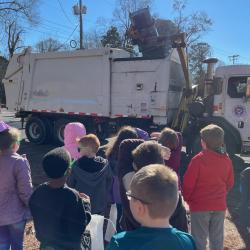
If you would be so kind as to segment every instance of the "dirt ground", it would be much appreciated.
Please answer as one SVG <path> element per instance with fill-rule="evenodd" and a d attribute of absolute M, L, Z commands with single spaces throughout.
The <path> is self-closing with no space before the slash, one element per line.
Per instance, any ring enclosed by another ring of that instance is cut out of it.
<path fill-rule="evenodd" d="M 239 191 L 239 172 L 246 166 L 242 160 L 238 157 L 234 157 L 233 160 L 235 172 L 235 185 L 233 190 L 229 193 L 228 198 L 228 210 L 226 215 L 225 226 L 225 245 L 224 249 L 229 250 L 237 250 L 250 249 L 250 231 L 239 226 L 238 221 L 239 213 L 238 209 L 240 196 Z M 53 146 L 43 145 L 39 146 L 35 146 L 30 143 L 26 141 L 22 143 L 20 151 L 27 154 L 27 156 L 31 164 L 32 176 L 34 187 L 45 181 L 46 179 L 41 166 L 41 160 L 43 155 L 51 149 L 53 148 Z M 39 249 L 39 244 L 36 240 L 33 226 L 33 222 L 29 222 L 26 227 L 25 238 L 25 250 L 34 250 Z"/>

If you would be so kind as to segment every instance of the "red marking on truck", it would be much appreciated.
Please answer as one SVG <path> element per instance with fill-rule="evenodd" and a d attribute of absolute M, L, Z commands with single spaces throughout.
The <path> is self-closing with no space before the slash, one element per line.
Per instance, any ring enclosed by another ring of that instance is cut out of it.
<path fill-rule="evenodd" d="M 217 111 L 217 112 L 222 110 L 223 108 L 223 104 L 221 103 L 217 104 L 219 105 L 214 105 L 213 107 L 213 111 Z"/>
<path fill-rule="evenodd" d="M 219 106 L 218 105 L 214 105 L 213 107 L 213 111 L 219 111 Z"/>
<path fill-rule="evenodd" d="M 68 112 L 65 114 L 72 115 L 80 115 L 85 116 L 83 115 L 92 116 L 100 116 L 100 117 L 104 115 L 96 113 L 92 112 L 94 113 L 78 112 Z M 113 116 L 118 117 L 127 117 L 138 118 L 149 119 L 152 118 L 148 115 L 142 116 L 130 116 L 123 114 L 116 114 Z M 56 113 L 61 112 L 59 113 L 64 113 L 63 111 L 51 110 L 41 110 L 33 109 L 30 111 L 34 112 L 38 112 L 51 113 Z"/>

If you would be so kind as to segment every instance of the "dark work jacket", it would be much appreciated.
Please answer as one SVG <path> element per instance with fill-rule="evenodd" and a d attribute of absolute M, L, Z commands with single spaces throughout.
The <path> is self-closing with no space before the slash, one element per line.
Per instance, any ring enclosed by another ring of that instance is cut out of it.
<path fill-rule="evenodd" d="M 80 192 L 87 194 L 90 198 L 91 204 L 91 214 L 97 214 L 104 215 L 107 207 L 108 199 L 108 195 L 110 191 L 112 183 L 112 175 L 110 167 L 107 160 L 99 156 L 91 158 L 83 156 L 79 159 L 73 164 L 71 173 L 67 181 L 68 185 L 73 188 L 74 188 Z"/>

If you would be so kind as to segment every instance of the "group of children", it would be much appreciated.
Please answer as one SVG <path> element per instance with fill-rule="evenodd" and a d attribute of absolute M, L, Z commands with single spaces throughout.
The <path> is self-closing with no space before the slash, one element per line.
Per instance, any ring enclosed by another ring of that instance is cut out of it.
<path fill-rule="evenodd" d="M 201 137 L 202 151 L 192 159 L 181 183 L 178 173 L 181 159 L 182 138 L 180 133 L 168 128 L 150 135 L 139 128 L 123 127 L 113 139 L 106 145 L 101 147 L 99 139 L 93 134 L 87 134 L 84 126 L 80 123 L 69 123 L 65 129 L 65 146 L 48 152 L 43 158 L 42 165 L 45 173 L 49 177 L 49 181 L 40 185 L 33 192 L 29 164 L 26 158 L 16 153 L 19 147 L 19 133 L 17 129 L 10 127 L 5 122 L 0 122 L 0 173 L 5 173 L 0 175 L 0 250 L 10 249 L 17 250 L 22 249 L 24 228 L 27 220 L 33 218 L 37 238 L 40 243 L 40 249 L 47 250 L 74 250 L 87 249 L 86 240 L 89 235 L 85 230 L 91 219 L 91 214 L 98 214 L 107 217 L 109 205 L 115 203 L 118 211 L 116 230 L 120 233 L 113 236 L 106 248 L 107 250 L 140 249 L 144 250 L 153 249 L 170 249 L 205 250 L 208 238 L 210 250 L 222 250 L 224 237 L 224 220 L 226 208 L 226 194 L 233 186 L 234 180 L 232 163 L 223 148 L 224 140 L 224 132 L 220 127 L 211 124 L 201 130 Z M 249 195 L 250 190 L 249 181 L 250 172 L 247 168 L 242 174 L 242 190 L 244 206 L 242 208 L 249 218 Z M 191 236 L 188 232 L 188 224 L 185 200 L 189 206 L 191 218 Z"/>

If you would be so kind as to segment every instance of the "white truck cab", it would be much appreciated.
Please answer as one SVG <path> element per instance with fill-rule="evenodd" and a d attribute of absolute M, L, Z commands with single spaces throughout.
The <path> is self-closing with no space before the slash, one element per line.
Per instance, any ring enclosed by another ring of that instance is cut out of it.
<path fill-rule="evenodd" d="M 242 145 L 243 146 L 242 150 L 245 151 L 249 150 L 250 146 L 250 97 L 246 90 L 250 91 L 249 90 L 250 78 L 250 65 L 231 65 L 227 66 L 222 66 L 217 68 L 215 72 L 215 77 L 221 79 L 221 83 L 214 97 L 214 116 L 222 117 L 226 120 L 235 128 L 239 131 L 241 137 Z"/>

